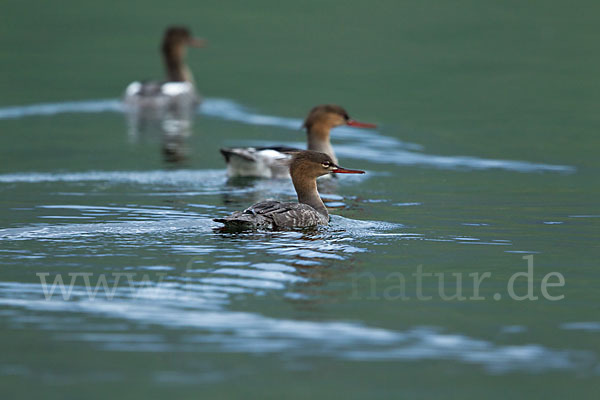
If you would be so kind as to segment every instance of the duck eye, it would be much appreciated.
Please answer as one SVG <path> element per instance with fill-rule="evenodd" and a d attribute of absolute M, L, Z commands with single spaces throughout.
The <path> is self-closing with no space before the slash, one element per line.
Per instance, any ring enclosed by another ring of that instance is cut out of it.
<path fill-rule="evenodd" d="M 326 161 L 327 162 L 323 162 L 322 165 L 324 168 L 328 168 L 332 165 L 330 163 Z"/>

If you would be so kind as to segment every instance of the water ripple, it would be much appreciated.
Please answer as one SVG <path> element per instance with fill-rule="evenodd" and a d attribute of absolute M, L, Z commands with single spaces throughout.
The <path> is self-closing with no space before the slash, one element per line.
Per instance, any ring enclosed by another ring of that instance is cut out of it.
<path fill-rule="evenodd" d="M 306 357 L 323 355 L 355 361 L 374 361 L 397 360 L 409 361 L 428 360 L 452 360 L 468 364 L 476 364 L 493 373 L 505 373 L 513 371 L 538 372 L 556 370 L 577 370 L 586 369 L 597 362 L 595 355 L 589 352 L 551 349 L 538 344 L 504 345 L 459 334 L 442 332 L 438 329 L 417 327 L 401 331 L 389 330 L 346 321 L 307 321 L 269 317 L 250 312 L 228 311 L 224 310 L 214 311 L 207 309 L 200 302 L 194 308 L 188 304 L 184 307 L 178 302 L 139 301 L 135 303 L 121 299 L 110 301 L 96 298 L 93 302 L 80 297 L 77 301 L 41 300 L 39 290 L 32 285 L 18 284 L 22 298 L 5 297 L 7 285 L 0 282 L 0 304 L 35 311 L 63 313 L 67 312 L 93 314 L 145 324 L 155 324 L 186 331 L 192 328 L 200 331 L 193 334 L 185 333 L 177 343 L 167 342 L 162 336 L 154 334 L 96 333 L 73 333 L 57 334 L 58 339 L 84 341 L 109 345 L 125 341 L 128 345 L 120 345 L 111 349 L 123 351 L 191 351 L 187 344 L 195 344 L 194 351 L 202 351 L 202 346 L 219 347 L 221 351 L 257 353 L 285 353 L 287 357 Z M 276 283 L 272 286 L 259 285 L 263 289 L 280 288 Z M 247 285 L 248 281 L 244 280 L 240 285 Z M 212 279 L 216 284 L 222 281 Z M 232 282 L 222 282 L 228 285 Z"/>
<path fill-rule="evenodd" d="M 395 138 L 383 135 L 373 130 L 366 132 L 360 129 L 340 127 L 334 131 L 334 137 L 355 142 L 349 145 L 336 144 L 336 152 L 346 158 L 358 158 L 377 163 L 426 166 L 447 169 L 465 168 L 470 169 L 501 169 L 522 172 L 552 172 L 571 173 L 575 171 L 575 167 L 564 165 L 556 165 L 516 160 L 488 159 L 471 156 L 462 156 L 434 155 L 422 153 L 422 146 L 412 143 L 407 143 Z M 49 116 L 65 113 L 82 113 L 123 112 L 124 109 L 119 99 L 101 99 L 53 103 L 45 103 L 21 106 L 0 107 L 0 119 L 11 119 L 35 116 Z M 206 98 L 197 112 L 206 116 L 253 125 L 270 126 L 298 130 L 302 125 L 302 120 L 297 118 L 289 118 L 256 113 L 232 100 L 219 98 Z"/>
<path fill-rule="evenodd" d="M 103 181 L 115 183 L 130 183 L 147 185 L 156 184 L 160 184 L 178 186 L 176 185 L 195 183 L 199 186 L 215 186 L 223 184 L 227 178 L 224 170 L 181 170 L 173 171 L 155 170 L 153 171 L 97 171 L 66 173 L 18 173 L 0 174 L 0 182 L 5 183 L 30 183 L 53 182 L 74 182 Z"/>
<path fill-rule="evenodd" d="M 146 219 L 139 221 L 133 220 L 126 222 L 95 223 L 85 224 L 50 225 L 0 229 L 0 240 L 21 240 L 44 239 L 64 239 L 76 237 L 91 237 L 105 235 L 131 235 L 172 232 L 186 230 L 210 232 L 215 224 L 210 218 L 178 218 L 176 219 L 162 219 L 158 221 L 150 221 Z"/>

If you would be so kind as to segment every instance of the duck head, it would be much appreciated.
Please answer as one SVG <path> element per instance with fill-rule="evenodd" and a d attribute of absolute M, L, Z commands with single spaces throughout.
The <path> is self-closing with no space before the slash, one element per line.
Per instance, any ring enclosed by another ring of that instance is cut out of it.
<path fill-rule="evenodd" d="M 349 169 L 341 167 L 334 162 L 330 156 L 324 153 L 309 150 L 307 151 L 302 151 L 294 154 L 290 166 L 290 172 L 292 179 L 309 180 L 314 180 L 321 176 L 333 173 L 364 174 L 366 171 Z"/>
<path fill-rule="evenodd" d="M 206 40 L 194 37 L 188 28 L 179 26 L 172 26 L 166 29 L 164 34 L 161 48 L 166 66 L 168 81 L 179 82 L 188 81 L 193 83 L 193 79 L 189 71 L 184 62 L 187 47 L 196 47 L 198 48 L 206 46 Z"/>
<path fill-rule="evenodd" d="M 366 128 L 376 128 L 375 124 L 359 122 L 351 118 L 346 110 L 342 106 L 331 104 L 325 104 L 313 107 L 304 121 L 303 128 L 306 128 L 308 133 L 315 132 L 329 132 L 332 128 L 343 125 Z"/>

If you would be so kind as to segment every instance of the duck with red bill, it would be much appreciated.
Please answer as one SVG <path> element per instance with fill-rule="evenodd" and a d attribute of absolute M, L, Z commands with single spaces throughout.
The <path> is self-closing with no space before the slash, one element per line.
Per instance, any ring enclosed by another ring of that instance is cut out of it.
<path fill-rule="evenodd" d="M 283 178 L 290 175 L 286 164 L 291 158 L 291 154 L 302 150 L 285 146 L 271 146 L 267 147 L 249 147 L 227 148 L 220 149 L 227 164 L 227 172 L 230 177 L 247 176 L 269 178 Z M 330 132 L 340 125 L 365 129 L 370 128 L 376 128 L 375 124 L 360 122 L 350 117 L 347 111 L 339 105 L 329 104 L 324 104 L 311 108 L 302 126 L 306 129 L 307 146 L 308 150 L 317 151 L 328 154 L 334 163 L 338 163 L 330 138 Z M 365 131 L 365 135 L 369 134 Z"/>
<path fill-rule="evenodd" d="M 329 221 L 329 213 L 318 192 L 316 178 L 332 173 L 344 173 L 363 174 L 365 171 L 348 169 L 340 167 L 334 162 L 330 156 L 324 153 L 313 151 L 299 151 L 294 154 L 289 165 L 290 174 L 298 199 L 298 203 L 268 200 L 257 203 L 241 211 L 237 211 L 227 216 L 213 219 L 214 221 L 225 224 L 222 229 L 230 231 L 245 230 L 270 229 L 275 230 L 315 227 L 321 225 L 327 225 Z"/>

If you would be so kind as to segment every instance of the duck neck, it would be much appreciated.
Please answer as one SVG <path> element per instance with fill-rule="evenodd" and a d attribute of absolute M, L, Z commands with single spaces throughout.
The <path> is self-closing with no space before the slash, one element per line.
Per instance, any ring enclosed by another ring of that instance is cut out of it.
<path fill-rule="evenodd" d="M 318 151 L 329 155 L 336 165 L 338 161 L 336 157 L 332 146 L 330 140 L 330 127 L 324 124 L 314 124 L 311 128 L 307 133 L 308 150 Z"/>
<path fill-rule="evenodd" d="M 318 193 L 316 179 L 307 178 L 299 174 L 295 174 L 293 170 L 291 173 L 292 181 L 296 191 L 299 203 L 307 204 L 312 207 L 318 212 L 328 218 L 328 212 Z"/>
<path fill-rule="evenodd" d="M 185 49 L 183 46 L 166 46 L 163 50 L 163 55 L 168 81 L 173 82 L 189 82 L 194 84 L 193 76 L 190 70 L 184 61 Z"/>

